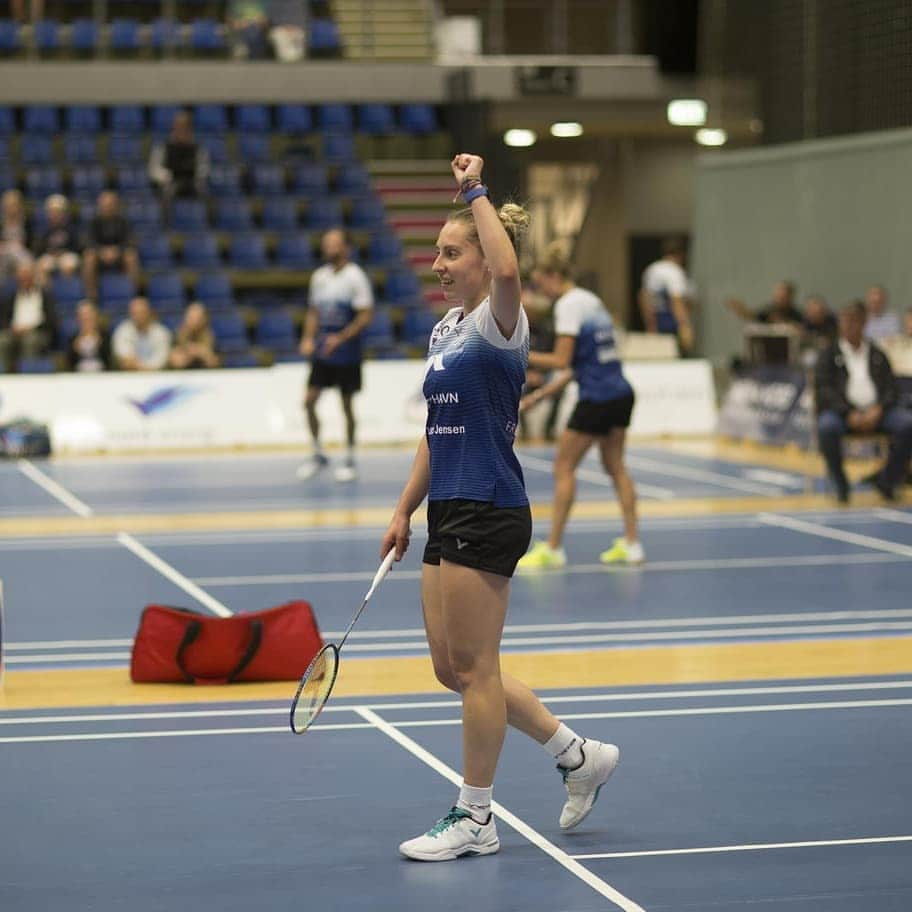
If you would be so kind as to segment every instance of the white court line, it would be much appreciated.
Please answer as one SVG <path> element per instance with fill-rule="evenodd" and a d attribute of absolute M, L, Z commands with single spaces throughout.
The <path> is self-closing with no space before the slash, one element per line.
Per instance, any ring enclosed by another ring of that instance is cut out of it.
<path fill-rule="evenodd" d="M 779 486 L 751 482 L 714 472 L 675 464 L 671 464 L 648 458 L 636 456 L 631 456 L 626 459 L 629 466 L 658 474 L 698 481 L 721 487 L 725 487 L 754 494 L 769 495 L 783 495 L 787 491 Z"/>
<path fill-rule="evenodd" d="M 520 573 L 515 578 L 522 581 L 559 578 L 563 575 L 598 574 L 631 574 L 641 572 L 668 572 L 839 565 L 843 563 L 874 563 L 897 560 L 897 556 L 873 555 L 869 552 L 860 554 L 838 554 L 820 555 L 648 561 L 636 567 L 611 567 L 601 564 L 576 564 L 553 570 Z M 208 586 L 248 586 L 308 583 L 332 583 L 372 579 L 373 573 L 359 571 L 347 573 L 340 572 L 196 577 L 194 582 Z M 421 570 L 399 570 L 390 579 L 402 581 L 414 581 L 421 578 Z"/>
<path fill-rule="evenodd" d="M 636 488 L 638 493 L 661 500 L 674 500 L 677 495 L 672 490 L 647 484 L 636 482 Z M 602 473 L 587 469 L 581 466 L 576 469 L 576 477 L 594 484 L 614 489 L 614 483 Z M 520 460 L 523 466 L 553 474 L 554 463 L 550 460 L 521 453 Z"/>
<path fill-rule="evenodd" d="M 626 912 L 646 912 L 643 908 L 572 858 L 569 854 L 556 846 L 497 801 L 492 803 L 492 811 L 505 823 L 571 873 L 601 895 Z M 412 739 L 400 732 L 397 727 L 387 722 L 367 707 L 358 707 L 358 714 L 415 757 L 443 777 L 458 787 L 462 784 L 462 776 Z"/>
<path fill-rule="evenodd" d="M 4 644 L 5 649 L 11 651 L 19 651 L 65 649 L 132 647 L 133 639 L 101 639 L 99 640 L 74 640 L 52 641 L 32 641 L 10 642 Z"/>
<path fill-rule="evenodd" d="M 147 548 L 128 533 L 120 532 L 117 536 L 117 541 L 172 582 L 215 614 L 221 617 L 227 617 L 232 616 L 232 612 L 224 605 Z"/>
<path fill-rule="evenodd" d="M 85 518 L 94 515 L 94 511 L 86 504 L 49 476 L 43 472 L 26 459 L 18 459 L 17 464 L 18 468 L 24 475 L 78 515 Z"/>
<path fill-rule="evenodd" d="M 785 849 L 861 845 L 912 842 L 912 834 L 903 836 L 869 837 L 843 839 L 757 844 L 751 844 L 659 850 L 581 854 L 573 855 L 573 859 L 582 860 L 615 859 L 626 858 L 721 853 Z"/>
<path fill-rule="evenodd" d="M 891 508 L 879 508 L 874 511 L 877 517 L 891 521 L 906 524 L 912 524 L 912 514 Z"/>
<path fill-rule="evenodd" d="M 912 546 L 905 545 L 884 539 L 838 529 L 776 513 L 759 513 L 758 519 L 768 525 L 839 541 L 897 555 L 908 558 L 912 558 Z"/>
<path fill-rule="evenodd" d="M 105 661 L 115 661 L 122 662 L 131 658 L 131 653 L 99 653 L 88 652 L 84 653 L 71 653 L 20 655 L 5 655 L 4 662 L 9 665 L 22 664 L 44 664 Z"/>

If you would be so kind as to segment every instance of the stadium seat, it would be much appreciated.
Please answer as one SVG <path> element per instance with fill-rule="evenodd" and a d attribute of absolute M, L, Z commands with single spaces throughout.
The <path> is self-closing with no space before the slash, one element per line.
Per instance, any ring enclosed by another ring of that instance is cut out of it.
<path fill-rule="evenodd" d="M 123 54 L 136 54 L 140 49 L 141 43 L 139 22 L 134 19 L 119 18 L 112 21 L 109 34 L 110 47 L 112 51 Z"/>
<path fill-rule="evenodd" d="M 23 114 L 23 131 L 28 134 L 38 133 L 52 135 L 58 133 L 60 126 L 57 108 L 52 106 L 34 105 L 25 107 Z"/>
<path fill-rule="evenodd" d="M 93 105 L 75 105 L 64 108 L 64 119 L 66 130 L 75 134 L 90 134 L 100 132 L 102 124 L 100 108 Z"/>
<path fill-rule="evenodd" d="M 171 245 L 167 236 L 157 232 L 146 235 L 139 235 L 137 243 L 138 253 L 141 265 L 144 269 L 153 271 L 170 270 L 174 268 L 174 259 Z"/>
<path fill-rule="evenodd" d="M 210 325 L 216 340 L 216 347 L 219 353 L 224 354 L 247 353 L 249 349 L 249 341 L 245 324 L 238 313 L 225 313 L 211 315 Z"/>
<path fill-rule="evenodd" d="M 184 307 L 186 302 L 186 298 L 182 280 L 178 272 L 159 272 L 149 276 L 147 288 L 148 297 L 153 308 L 171 311 L 175 311 Z"/>
<path fill-rule="evenodd" d="M 277 265 L 282 268 L 301 270 L 313 270 L 317 265 L 315 259 L 310 235 L 301 232 L 281 235 L 278 240 L 276 250 Z"/>
<path fill-rule="evenodd" d="M 408 345 L 418 347 L 424 352 L 427 348 L 431 332 L 439 319 L 435 313 L 421 309 L 407 312 L 403 318 L 402 331 L 402 341 Z"/>
<path fill-rule="evenodd" d="M 18 53 L 21 48 L 20 32 L 18 23 L 9 19 L 0 19 L 0 55 L 8 56 Z"/>
<path fill-rule="evenodd" d="M 376 307 L 371 322 L 363 332 L 363 344 L 370 349 L 386 349 L 395 345 L 395 335 L 392 320 L 388 309 L 383 307 Z"/>
<path fill-rule="evenodd" d="M 111 108 L 109 112 L 109 125 L 112 133 L 141 133 L 145 128 L 145 118 L 143 108 L 138 105 L 119 105 Z"/>
<path fill-rule="evenodd" d="M 158 136 L 170 133 L 174 117 L 179 111 L 183 110 L 182 106 L 173 104 L 164 104 L 151 107 L 151 129 L 153 133 Z"/>
<path fill-rule="evenodd" d="M 63 143 L 63 152 L 65 161 L 70 164 L 89 164 L 98 162 L 98 145 L 95 135 L 73 133 L 64 136 Z"/>
<path fill-rule="evenodd" d="M 253 233 L 235 234 L 231 239 L 229 250 L 229 262 L 234 268 L 243 269 L 262 269 L 268 267 L 268 262 L 264 240 L 259 234 Z"/>
<path fill-rule="evenodd" d="M 243 133 L 238 135 L 238 154 L 241 161 L 249 163 L 262 162 L 268 162 L 271 158 L 270 141 L 268 135 L 260 133 Z"/>
<path fill-rule="evenodd" d="M 234 294 L 230 279 L 226 273 L 222 272 L 202 273 L 197 279 L 194 289 L 194 298 L 203 302 L 210 308 L 221 309 L 232 307 L 234 303 Z"/>
<path fill-rule="evenodd" d="M 328 193 L 328 179 L 326 166 L 320 163 L 307 163 L 298 166 L 295 170 L 293 180 L 294 191 L 299 194 L 311 196 L 320 196 Z"/>
<path fill-rule="evenodd" d="M 73 21 L 71 27 L 70 44 L 72 49 L 78 53 L 85 54 L 92 54 L 97 50 L 99 42 L 99 29 L 97 23 L 92 19 L 81 18 Z"/>
<path fill-rule="evenodd" d="M 200 146 L 206 150 L 212 163 L 227 163 L 231 160 L 227 150 L 226 140 L 223 135 L 211 133 L 208 134 L 204 133 L 196 137 Z"/>
<path fill-rule="evenodd" d="M 226 51 L 226 43 L 219 23 L 212 19 L 196 19 L 191 23 L 190 40 L 190 47 L 197 52 L 207 54 L 217 54 Z"/>
<path fill-rule="evenodd" d="M 208 232 L 186 235 L 183 240 L 182 255 L 183 266 L 194 269 L 214 269 L 221 266 L 221 260 L 218 243 L 214 235 Z"/>
<path fill-rule="evenodd" d="M 15 120 L 13 108 L 7 105 L 2 105 L 0 108 L 0 135 L 6 136 L 15 133 Z"/>
<path fill-rule="evenodd" d="M 193 120 L 196 131 L 203 133 L 225 133 L 228 129 L 228 117 L 226 107 L 220 104 L 198 104 L 193 110 Z"/>
<path fill-rule="evenodd" d="M 370 237 L 367 258 L 369 265 L 379 267 L 390 267 L 401 263 L 402 255 L 402 244 L 393 232 L 380 231 Z"/>
<path fill-rule="evenodd" d="M 33 29 L 33 41 L 36 48 L 40 53 L 44 54 L 53 53 L 59 51 L 61 47 L 60 32 L 60 23 L 56 20 L 49 20 L 45 19 L 34 22 Z"/>
<path fill-rule="evenodd" d="M 271 128 L 271 124 L 269 108 L 265 105 L 251 104 L 238 105 L 234 114 L 235 128 L 241 132 L 259 132 L 268 133 Z"/>
<path fill-rule="evenodd" d="M 286 193 L 285 178 L 285 169 L 280 165 L 269 163 L 258 163 L 252 167 L 253 189 L 254 193 L 264 196 L 280 196 Z"/>
<path fill-rule="evenodd" d="M 42 135 L 33 135 L 27 134 L 22 136 L 20 151 L 22 163 L 28 165 L 49 164 L 52 159 L 52 145 L 49 137 Z"/>
<path fill-rule="evenodd" d="M 370 190 L 370 177 L 364 166 L 359 163 L 346 163 L 338 171 L 335 184 L 335 191 L 340 194 L 347 195 L 355 195 L 364 194 Z"/>
<path fill-rule="evenodd" d="M 250 205 L 247 199 L 243 197 L 217 200 L 214 227 L 218 230 L 230 232 L 241 231 L 248 231 L 253 227 Z"/>
<path fill-rule="evenodd" d="M 102 273 L 99 278 L 98 286 L 99 304 L 105 310 L 112 310 L 116 308 L 124 308 L 136 294 L 136 288 L 132 280 L 128 275 L 119 273 Z"/>
<path fill-rule="evenodd" d="M 161 229 L 162 219 L 161 205 L 157 199 L 146 197 L 141 198 L 130 198 L 125 201 L 124 206 L 125 215 L 133 228 L 142 230 Z"/>
<path fill-rule="evenodd" d="M 69 309 L 85 297 L 85 291 L 82 280 L 79 276 L 74 275 L 70 276 L 56 275 L 51 279 L 51 289 L 58 307 Z"/>
<path fill-rule="evenodd" d="M 209 188 L 213 195 L 221 198 L 242 196 L 243 192 L 241 185 L 241 169 L 238 165 L 230 164 L 213 164 L 210 169 L 208 179 Z"/>
<path fill-rule="evenodd" d="M 119 193 L 126 195 L 141 195 L 150 193 L 151 191 L 147 168 L 139 165 L 128 165 L 117 168 L 115 174 L 115 186 Z"/>
<path fill-rule="evenodd" d="M 336 199 L 328 198 L 316 198 L 308 201 L 305 221 L 306 227 L 312 230 L 324 231 L 331 228 L 342 226 L 344 222 L 341 206 Z"/>
<path fill-rule="evenodd" d="M 101 165 L 95 165 L 83 166 L 74 168 L 71 173 L 71 179 L 72 195 L 78 199 L 86 199 L 94 201 L 105 187 L 106 181 L 106 174 Z"/>
<path fill-rule="evenodd" d="M 294 352 L 298 350 L 299 343 L 297 330 L 290 314 L 283 310 L 261 313 L 257 324 L 255 338 L 257 345 L 275 352 Z"/>
<path fill-rule="evenodd" d="M 420 135 L 431 133 L 437 130 L 437 120 L 434 107 L 429 104 L 405 104 L 400 108 L 399 123 L 402 130 L 411 134 Z"/>
<path fill-rule="evenodd" d="M 383 300 L 394 306 L 405 307 L 418 307 L 422 302 L 420 280 L 409 270 L 392 270 L 387 276 L 384 288 Z"/>
<path fill-rule="evenodd" d="M 350 226 L 356 230 L 368 230 L 375 231 L 383 227 L 386 219 L 386 210 L 381 200 L 372 195 L 357 198 L 353 201 L 350 213 Z"/>
<path fill-rule="evenodd" d="M 139 162 L 144 159 L 142 139 L 137 135 L 115 133 L 110 136 L 108 146 L 108 158 L 113 163 L 121 165 Z"/>
<path fill-rule="evenodd" d="M 172 19 L 166 18 L 157 18 L 152 22 L 151 33 L 151 44 L 156 53 L 164 53 L 170 50 L 180 49 L 183 45 L 183 38 L 179 23 Z"/>
<path fill-rule="evenodd" d="M 277 108 L 277 126 L 279 131 L 291 135 L 297 135 L 309 133 L 312 129 L 312 120 L 309 106 L 302 104 L 283 104 Z"/>
<path fill-rule="evenodd" d="M 40 200 L 52 194 L 61 193 L 63 188 L 61 170 L 53 166 L 27 168 L 25 175 L 25 182 L 26 194 L 30 197 Z"/>
<path fill-rule="evenodd" d="M 264 201 L 262 212 L 262 227 L 267 230 L 285 232 L 294 231 L 298 224 L 298 204 L 296 199 L 285 197 L 269 198 Z"/>
<path fill-rule="evenodd" d="M 337 56 L 340 52 L 342 46 L 338 28 L 335 22 L 325 19 L 310 19 L 308 31 L 308 41 L 309 57 L 324 57 Z"/>
<path fill-rule="evenodd" d="M 339 133 L 332 133 L 324 135 L 323 146 L 323 151 L 324 155 L 327 160 L 336 162 L 343 161 L 351 161 L 356 157 L 353 137 L 349 134 Z"/>
<path fill-rule="evenodd" d="M 203 231 L 208 229 L 208 217 L 205 203 L 199 200 L 191 199 L 175 199 L 171 208 L 171 225 L 175 230 L 189 232 Z"/>
<path fill-rule="evenodd" d="M 358 125 L 361 132 L 370 135 L 387 135 L 395 131 L 395 120 L 392 107 L 386 104 L 369 103 L 360 105 L 358 111 Z"/>
<path fill-rule="evenodd" d="M 5 169 L 8 169 L 10 156 L 9 141 L 5 136 L 0 136 L 0 161 Z"/>
<path fill-rule="evenodd" d="M 55 359 L 51 356 L 41 356 L 37 357 L 24 357 L 18 360 L 18 371 L 22 374 L 50 374 L 55 372 L 57 368 Z"/>
<path fill-rule="evenodd" d="M 327 103 L 317 106 L 317 122 L 320 129 L 325 132 L 350 132 L 353 127 L 353 118 L 350 106 L 342 103 Z"/>

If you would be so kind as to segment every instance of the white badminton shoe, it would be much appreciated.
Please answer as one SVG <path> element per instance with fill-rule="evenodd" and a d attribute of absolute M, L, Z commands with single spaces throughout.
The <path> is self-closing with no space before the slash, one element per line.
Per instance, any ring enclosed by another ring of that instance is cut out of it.
<path fill-rule="evenodd" d="M 463 856 L 495 854 L 500 847 L 493 816 L 491 814 L 486 823 L 479 823 L 467 812 L 454 806 L 450 811 L 433 826 L 427 833 L 402 843 L 399 847 L 400 854 L 410 859 L 430 862 L 453 860 Z"/>
<path fill-rule="evenodd" d="M 613 773 L 619 761 L 619 749 L 614 745 L 586 739 L 580 748 L 584 759 L 578 767 L 570 769 L 561 766 L 557 767 L 563 778 L 568 797 L 563 807 L 559 820 L 560 829 L 570 829 L 575 827 L 587 817 L 596 802 L 601 788 Z"/>
<path fill-rule="evenodd" d="M 315 454 L 311 461 L 303 464 L 296 470 L 296 477 L 300 480 L 309 480 L 329 466 L 329 460 L 325 455 L 319 454 Z"/>

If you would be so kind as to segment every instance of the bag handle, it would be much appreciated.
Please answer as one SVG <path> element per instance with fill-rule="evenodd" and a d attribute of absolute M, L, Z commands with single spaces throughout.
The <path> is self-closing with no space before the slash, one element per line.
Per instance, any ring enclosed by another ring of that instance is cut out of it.
<path fill-rule="evenodd" d="M 246 648 L 240 660 L 231 672 L 226 676 L 222 675 L 210 676 L 190 674 L 184 663 L 184 652 L 198 637 L 202 629 L 202 624 L 198 621 L 190 621 L 187 626 L 183 637 L 176 654 L 176 661 L 179 669 L 187 682 L 192 684 L 201 681 L 232 683 L 240 675 L 253 659 L 261 645 L 263 633 L 263 621 L 255 620 L 250 623 L 250 637 Z"/>

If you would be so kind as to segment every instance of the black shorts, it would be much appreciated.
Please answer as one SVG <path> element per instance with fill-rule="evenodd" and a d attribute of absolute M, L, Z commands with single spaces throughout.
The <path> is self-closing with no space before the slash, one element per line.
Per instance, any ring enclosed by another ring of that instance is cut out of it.
<path fill-rule="evenodd" d="M 604 402 L 579 401 L 571 415 L 567 425 L 569 429 L 582 433 L 597 436 L 604 436 L 616 428 L 627 428 L 630 423 L 635 398 L 633 394 Z"/>
<path fill-rule="evenodd" d="M 429 502 L 427 511 L 428 527 L 428 539 L 423 558 L 425 564 L 439 565 L 441 558 L 453 563 L 485 571 L 509 578 L 513 575 L 518 560 L 525 554 L 531 541 L 532 525 L 530 506 L 515 508 L 499 508 L 488 502 L 456 499 Z"/>
<path fill-rule="evenodd" d="M 308 387 L 325 388 L 338 387 L 343 395 L 350 395 L 360 391 L 362 386 L 361 371 L 361 363 L 347 364 L 332 364 L 324 361 L 313 360 L 308 381 Z"/>

